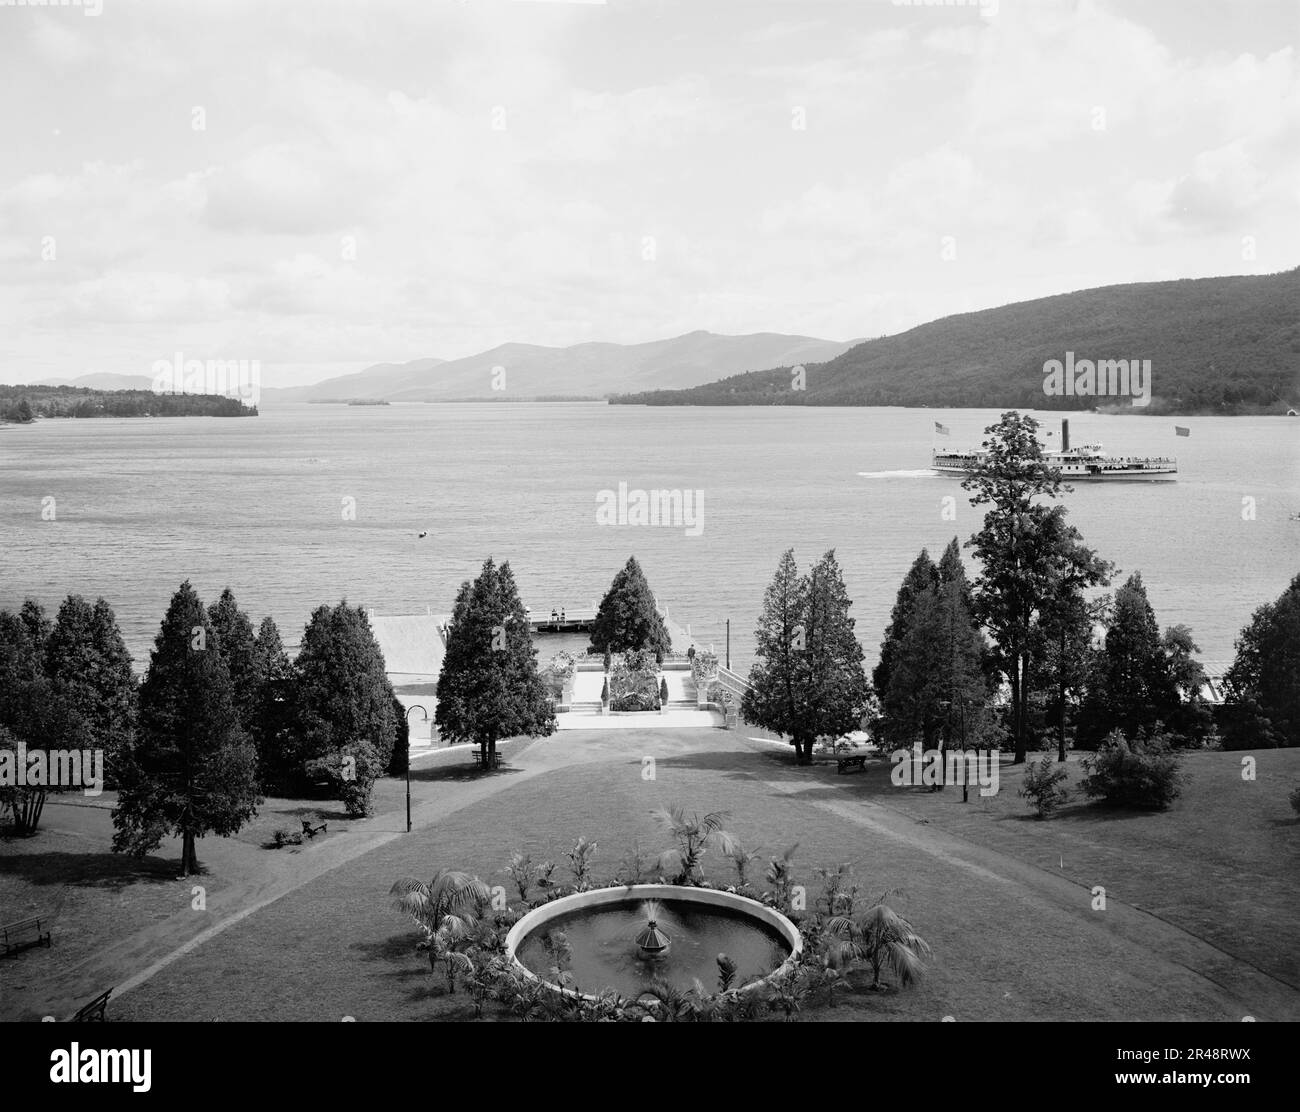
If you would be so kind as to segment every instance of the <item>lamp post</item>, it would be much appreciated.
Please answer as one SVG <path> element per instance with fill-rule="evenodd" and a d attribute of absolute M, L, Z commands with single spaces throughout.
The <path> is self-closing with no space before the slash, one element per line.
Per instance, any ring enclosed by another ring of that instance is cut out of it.
<path fill-rule="evenodd" d="M 410 750 L 410 722 L 409 715 L 412 710 L 420 710 L 424 721 L 428 720 L 427 711 L 420 705 L 416 704 L 408 708 L 405 715 L 408 729 L 407 738 L 406 781 L 406 804 L 407 834 L 412 831 L 411 807 L 410 768 L 411 757 Z"/>

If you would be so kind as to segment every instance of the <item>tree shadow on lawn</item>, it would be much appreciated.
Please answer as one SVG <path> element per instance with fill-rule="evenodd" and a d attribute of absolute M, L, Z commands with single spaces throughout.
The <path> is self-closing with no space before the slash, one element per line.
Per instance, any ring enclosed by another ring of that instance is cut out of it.
<path fill-rule="evenodd" d="M 412 769 L 410 775 L 411 781 L 415 783 L 470 782 L 491 777 L 520 773 L 520 769 L 503 765 L 497 769 L 485 771 L 476 765 L 460 764 L 444 764 L 424 769 Z"/>
<path fill-rule="evenodd" d="M 272 815 L 279 815 L 300 820 L 309 817 L 316 818 L 320 821 L 337 822 L 345 822 L 353 820 L 356 816 L 349 815 L 346 810 L 327 811 L 317 806 L 298 806 L 284 808 L 264 809 L 258 817 L 266 817 Z"/>
<path fill-rule="evenodd" d="M 0 856 L 0 875 L 17 877 L 37 886 L 66 885 L 78 887 L 122 890 L 142 881 L 160 884 L 178 880 L 178 860 L 151 856 L 139 858 L 109 853 L 69 853 L 53 852 Z M 207 869 L 200 863 L 200 875 L 207 875 Z"/>
<path fill-rule="evenodd" d="M 1174 808 L 1163 811 L 1157 810 L 1112 806 L 1092 801 L 1080 801 L 1065 805 L 1057 810 L 1050 819 L 1043 821 L 1088 822 L 1121 821 L 1155 817 L 1169 814 Z M 1035 815 L 1031 812 L 1021 817 L 1036 819 Z M 998 819 L 1001 821 L 1012 816 L 1006 815 Z"/>
<path fill-rule="evenodd" d="M 835 785 L 836 794 L 842 794 L 846 788 L 856 788 L 859 795 L 886 795 L 901 791 L 890 782 L 890 764 L 870 765 L 861 772 L 839 774 L 834 763 L 819 762 L 812 765 L 798 765 L 793 754 L 717 751 L 661 758 L 657 763 L 668 768 L 694 769 L 729 773 L 729 778 L 750 781 L 762 779 L 815 784 Z M 927 788 L 916 788 L 909 791 L 926 792 Z"/>

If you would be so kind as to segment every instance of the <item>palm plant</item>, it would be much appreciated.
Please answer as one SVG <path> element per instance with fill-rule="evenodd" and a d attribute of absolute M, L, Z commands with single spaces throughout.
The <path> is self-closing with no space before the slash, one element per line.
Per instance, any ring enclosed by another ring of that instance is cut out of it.
<path fill-rule="evenodd" d="M 616 871 L 615 878 L 619 883 L 629 887 L 640 884 L 647 874 L 648 868 L 646 857 L 642 852 L 638 842 L 634 842 L 632 847 L 625 852 Z"/>
<path fill-rule="evenodd" d="M 787 1020 L 793 1020 L 794 1014 L 800 1011 L 802 1003 L 812 990 L 806 972 L 802 967 L 796 965 L 780 970 L 767 980 L 764 991 L 768 1007 L 773 1011 L 783 1011 Z"/>
<path fill-rule="evenodd" d="M 765 879 L 768 884 L 773 886 L 773 892 L 777 905 L 783 910 L 790 910 L 791 894 L 793 883 L 791 866 L 798 843 L 796 843 L 785 850 L 781 857 L 769 858 L 769 866 L 765 874 Z"/>
<path fill-rule="evenodd" d="M 818 907 L 828 918 L 840 915 L 852 917 L 859 885 L 852 883 L 852 865 L 847 863 L 843 863 L 833 868 L 819 868 L 814 871 L 823 880 L 824 886 L 823 891 Z"/>
<path fill-rule="evenodd" d="M 736 872 L 738 889 L 748 887 L 748 870 L 750 865 L 760 857 L 760 853 L 756 850 L 751 852 L 737 839 L 727 853 Z"/>
<path fill-rule="evenodd" d="M 591 887 L 589 877 L 591 866 L 591 861 L 597 848 L 597 842 L 580 836 L 571 850 L 566 855 L 570 862 L 570 871 L 574 874 L 576 891 L 584 891 Z"/>
<path fill-rule="evenodd" d="M 538 882 L 541 871 L 540 867 L 532 860 L 531 855 L 515 851 L 511 856 L 506 872 L 518 890 L 521 901 L 527 904 L 528 892 L 532 886 Z"/>
<path fill-rule="evenodd" d="M 458 973 L 468 976 L 473 973 L 473 963 L 462 950 L 473 937 L 482 908 L 491 901 L 490 890 L 481 880 L 465 872 L 443 868 L 427 883 L 414 878 L 402 878 L 390 889 L 390 899 L 395 909 L 408 915 L 426 934 L 416 950 L 428 952 L 432 972 L 437 973 L 439 964 L 443 965 L 449 993 L 455 993 L 455 978 Z"/>
<path fill-rule="evenodd" d="M 660 808 L 651 812 L 652 816 L 673 839 L 676 844 L 659 856 L 659 869 L 672 875 L 674 884 L 698 884 L 702 878 L 700 861 L 709 848 L 718 848 L 723 854 L 731 855 L 738 843 L 738 839 L 721 828 L 722 822 L 727 816 L 728 812 L 713 812 L 700 817 L 696 812 L 687 817 L 682 807 L 675 805 L 669 808 Z"/>
<path fill-rule="evenodd" d="M 828 960 L 834 969 L 860 959 L 869 962 L 873 972 L 872 990 L 881 990 L 880 975 L 886 967 L 894 973 L 901 987 L 908 987 L 920 979 L 925 968 L 923 959 L 932 953 L 930 946 L 915 930 L 909 922 L 886 904 L 883 897 L 861 912 L 831 917 L 826 924 Z"/>

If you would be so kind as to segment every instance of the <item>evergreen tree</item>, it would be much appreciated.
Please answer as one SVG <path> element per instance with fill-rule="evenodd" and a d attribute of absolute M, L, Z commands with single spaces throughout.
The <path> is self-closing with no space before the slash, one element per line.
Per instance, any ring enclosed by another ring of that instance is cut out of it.
<path fill-rule="evenodd" d="M 1011 698 L 1011 732 L 1015 746 L 1015 763 L 1024 762 L 1027 750 L 1029 697 L 1034 685 L 1035 650 L 1041 644 L 1034 627 L 1041 610 L 1059 594 L 1067 577 L 1078 590 L 1105 583 L 1110 568 L 1082 545 L 1078 531 L 1065 523 L 1065 507 L 1045 505 L 1035 499 L 1057 497 L 1062 488 L 1058 470 L 1046 461 L 1036 435 L 1038 423 L 1012 410 L 1001 415 L 999 423 L 986 429 L 987 458 L 961 485 L 972 493 L 972 504 L 989 506 L 981 529 L 969 541 L 983 569 L 973 588 L 976 616 L 995 641 L 990 661 L 1008 680 Z"/>
<path fill-rule="evenodd" d="M 980 748 L 990 740 L 992 722 L 987 708 L 988 692 L 983 666 L 987 645 L 970 612 L 968 586 L 959 558 L 938 585 L 919 594 L 914 600 L 907 631 L 897 646 L 889 686 L 881 695 L 882 724 L 885 741 L 895 748 L 906 748 L 919 741 L 925 750 L 943 750 L 956 746 Z"/>
<path fill-rule="evenodd" d="M 974 607 L 973 590 L 966 572 L 961 553 L 961 548 L 958 538 L 954 536 L 947 545 L 936 569 L 937 585 L 941 587 L 950 583 L 957 583 L 962 603 L 973 623 Z"/>
<path fill-rule="evenodd" d="M 0 610 L 0 693 L 7 694 L 33 682 L 42 675 L 46 636 L 41 623 L 25 620 L 23 615 Z M 6 699 L 0 698 L 0 720 L 3 720 Z M 29 605 L 40 611 L 40 607 L 30 603 L 23 606 L 26 612 Z"/>
<path fill-rule="evenodd" d="M 1116 592 L 1102 651 L 1097 657 L 1094 674 L 1080 718 L 1080 742 L 1092 747 L 1116 729 L 1131 739 L 1154 728 L 1158 722 L 1167 722 L 1179 703 L 1156 620 L 1139 573 L 1134 573 Z"/>
<path fill-rule="evenodd" d="M 104 750 L 105 781 L 116 786 L 116 765 L 133 741 L 137 711 L 137 683 L 131 666 L 131 658 L 120 633 L 113 610 L 102 597 L 92 606 L 80 595 L 69 595 L 61 606 L 44 649 L 45 673 L 90 727 L 91 747 Z"/>
<path fill-rule="evenodd" d="M 328 776 L 351 815 L 368 814 L 373 784 L 390 762 L 395 731 L 393 716 L 394 693 L 385 672 L 384 660 L 363 609 L 348 607 L 345 600 L 335 607 L 321 606 L 314 611 L 304 633 L 295 668 L 296 719 L 307 773 Z"/>
<path fill-rule="evenodd" d="M 671 638 L 659 613 L 647 581 L 635 557 L 630 557 L 624 567 L 616 576 L 601 602 L 592 626 L 591 643 L 593 652 L 617 652 L 644 649 L 651 651 L 666 652 L 671 650 Z"/>
<path fill-rule="evenodd" d="M 807 577 L 799 575 L 792 549 L 785 551 L 764 597 L 764 606 L 756 632 L 756 658 L 749 675 L 750 687 L 742 698 L 741 714 L 746 722 L 789 736 L 799 764 L 811 763 L 812 746 L 819 736 L 838 736 L 858 727 L 868 705 L 869 687 L 863 669 L 863 652 L 853 632 L 854 623 L 849 614 L 850 603 L 833 550 L 827 552 Z"/>
<path fill-rule="evenodd" d="M 907 572 L 900 586 L 880 650 L 879 659 L 872 673 L 872 684 L 881 701 L 889 688 L 893 665 L 898 645 L 906 635 L 916 599 L 937 587 L 939 572 L 924 547 Z"/>
<path fill-rule="evenodd" d="M 1300 575 L 1296 576 L 1278 599 L 1257 609 L 1237 640 L 1235 660 L 1225 676 L 1228 705 L 1224 709 L 1224 746 L 1233 749 L 1300 745 Z"/>
<path fill-rule="evenodd" d="M 240 609 L 230 588 L 226 586 L 217 601 L 208 608 L 209 621 L 216 636 L 216 647 L 226 664 L 233 685 L 235 702 L 242 726 L 249 733 L 253 732 L 260 699 L 260 695 L 255 658 L 255 638 L 251 622 L 247 614 Z"/>
<path fill-rule="evenodd" d="M 301 787 L 303 762 L 306 758 L 297 729 L 295 684 L 297 675 L 284 650 L 278 628 L 272 618 L 268 616 L 261 621 L 253 646 L 253 670 L 258 698 L 251 732 L 258 755 L 259 780 L 265 791 L 287 792 Z"/>
<path fill-rule="evenodd" d="M 119 765 L 119 802 L 113 813 L 113 851 L 142 856 L 156 849 L 166 834 L 182 837 L 182 876 L 198 872 L 195 840 L 211 833 L 226 837 L 237 832 L 255 813 L 261 801 L 257 793 L 255 749 L 240 725 L 227 666 L 215 646 L 215 637 L 199 597 L 187 580 L 174 595 L 159 631 L 139 696 L 139 722 L 134 741 Z"/>
<path fill-rule="evenodd" d="M 495 757 L 497 741 L 516 736 L 547 736 L 555 730 L 554 708 L 538 670 L 528 622 L 508 562 L 497 567 L 489 557 L 476 580 L 463 582 L 456 598 L 442 669 L 437 684 L 436 727 L 451 742 L 467 742 L 479 745 L 486 763 Z"/>

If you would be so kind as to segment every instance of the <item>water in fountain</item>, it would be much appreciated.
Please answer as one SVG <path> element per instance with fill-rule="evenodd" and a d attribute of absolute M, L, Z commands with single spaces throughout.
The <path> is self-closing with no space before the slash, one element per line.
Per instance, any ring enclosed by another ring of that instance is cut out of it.
<path fill-rule="evenodd" d="M 571 987 L 593 994 L 610 987 L 627 997 L 636 998 L 657 979 L 682 989 L 690 988 L 696 977 L 710 990 L 717 988 L 718 954 L 724 951 L 738 966 L 737 986 L 774 971 L 788 957 L 789 947 L 777 932 L 756 919 L 725 908 L 674 901 L 658 902 L 653 912 L 656 930 L 672 944 L 652 957 L 643 952 L 638 941 L 648 928 L 650 913 L 645 902 L 629 901 L 579 910 L 552 920 L 525 938 L 516 955 L 526 967 L 549 981 L 551 964 L 544 941 L 546 935 L 562 930 L 569 944 L 568 972 L 573 976 Z"/>

